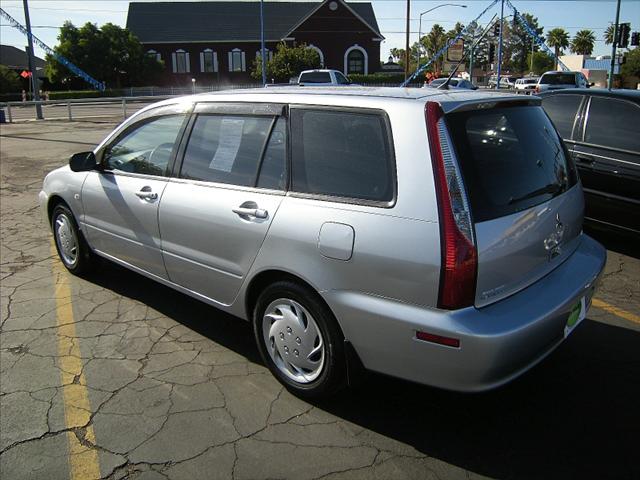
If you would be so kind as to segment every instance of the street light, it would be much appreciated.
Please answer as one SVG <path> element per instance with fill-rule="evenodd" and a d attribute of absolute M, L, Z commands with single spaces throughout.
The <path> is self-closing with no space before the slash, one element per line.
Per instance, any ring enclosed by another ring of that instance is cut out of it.
<path fill-rule="evenodd" d="M 194 78 L 191 79 L 192 85 L 192 93 L 195 94 L 196 90 L 196 79 Z"/>
<path fill-rule="evenodd" d="M 423 15 L 432 11 L 438 8 L 446 6 L 452 6 L 456 7 L 467 8 L 466 5 L 446 3 L 445 4 L 441 4 L 434 7 L 423 12 L 419 16 L 419 24 L 418 47 L 418 67 L 420 66 L 421 50 L 421 43 L 420 45 L 421 37 L 421 24 Z"/>

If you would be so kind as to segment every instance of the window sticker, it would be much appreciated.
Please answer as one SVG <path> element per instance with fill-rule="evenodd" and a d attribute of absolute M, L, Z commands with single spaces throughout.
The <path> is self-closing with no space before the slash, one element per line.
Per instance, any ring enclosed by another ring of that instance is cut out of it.
<path fill-rule="evenodd" d="M 234 163 L 241 143 L 245 120 L 239 119 L 232 119 L 224 118 L 221 123 L 219 138 L 219 143 L 215 154 L 209 165 L 209 168 L 229 173 L 232 169 Z"/>

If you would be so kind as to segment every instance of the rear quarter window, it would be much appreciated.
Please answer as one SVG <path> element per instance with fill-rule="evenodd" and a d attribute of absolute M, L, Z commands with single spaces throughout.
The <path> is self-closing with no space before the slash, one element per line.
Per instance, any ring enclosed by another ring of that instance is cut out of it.
<path fill-rule="evenodd" d="M 519 106 L 480 111 L 471 111 L 449 114 L 446 118 L 468 192 L 475 222 L 487 221 L 527 209 L 549 200 L 565 191 L 577 182 L 575 171 L 570 161 L 567 150 L 545 112 L 538 106 Z"/>
<path fill-rule="evenodd" d="M 294 108 L 291 112 L 292 146 L 292 189 L 296 192 L 378 202 L 390 202 L 394 195 L 394 171 L 389 128 L 383 113 Z"/>

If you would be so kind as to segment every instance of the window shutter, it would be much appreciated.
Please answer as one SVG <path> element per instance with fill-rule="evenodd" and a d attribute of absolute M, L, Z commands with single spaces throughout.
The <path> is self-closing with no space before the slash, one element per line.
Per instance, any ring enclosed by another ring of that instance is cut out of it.
<path fill-rule="evenodd" d="M 173 73 L 176 73 L 177 71 L 177 65 L 176 54 L 174 51 L 172 54 L 172 69 Z"/>
<path fill-rule="evenodd" d="M 188 52 L 185 53 L 186 72 L 186 73 L 190 73 L 190 57 Z"/>
<path fill-rule="evenodd" d="M 213 64 L 214 72 L 218 72 L 218 63 L 217 52 L 214 52 L 213 55 Z"/>
<path fill-rule="evenodd" d="M 233 54 L 234 53 L 230 52 L 228 54 L 228 64 L 229 72 L 232 72 L 233 70 Z"/>
<path fill-rule="evenodd" d="M 243 50 L 241 57 L 242 57 L 241 62 L 241 68 L 243 72 L 246 71 L 246 64 L 245 57 L 245 53 Z"/>

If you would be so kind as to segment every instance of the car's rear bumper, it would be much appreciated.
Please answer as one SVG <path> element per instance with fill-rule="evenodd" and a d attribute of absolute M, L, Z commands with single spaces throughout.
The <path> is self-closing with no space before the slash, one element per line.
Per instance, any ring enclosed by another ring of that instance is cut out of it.
<path fill-rule="evenodd" d="M 563 264 L 531 286 L 505 299 L 480 309 L 472 307 L 451 312 L 421 307 L 356 292 L 344 291 L 323 291 L 323 296 L 338 318 L 346 338 L 352 343 L 365 367 L 372 370 L 413 381 L 459 391 L 483 391 L 502 385 L 523 373 L 541 360 L 563 341 L 566 322 L 572 307 L 584 296 L 588 307 L 606 260 L 606 249 L 584 234 L 579 247 Z M 461 340 L 458 349 L 415 339 L 417 330 Z"/>

